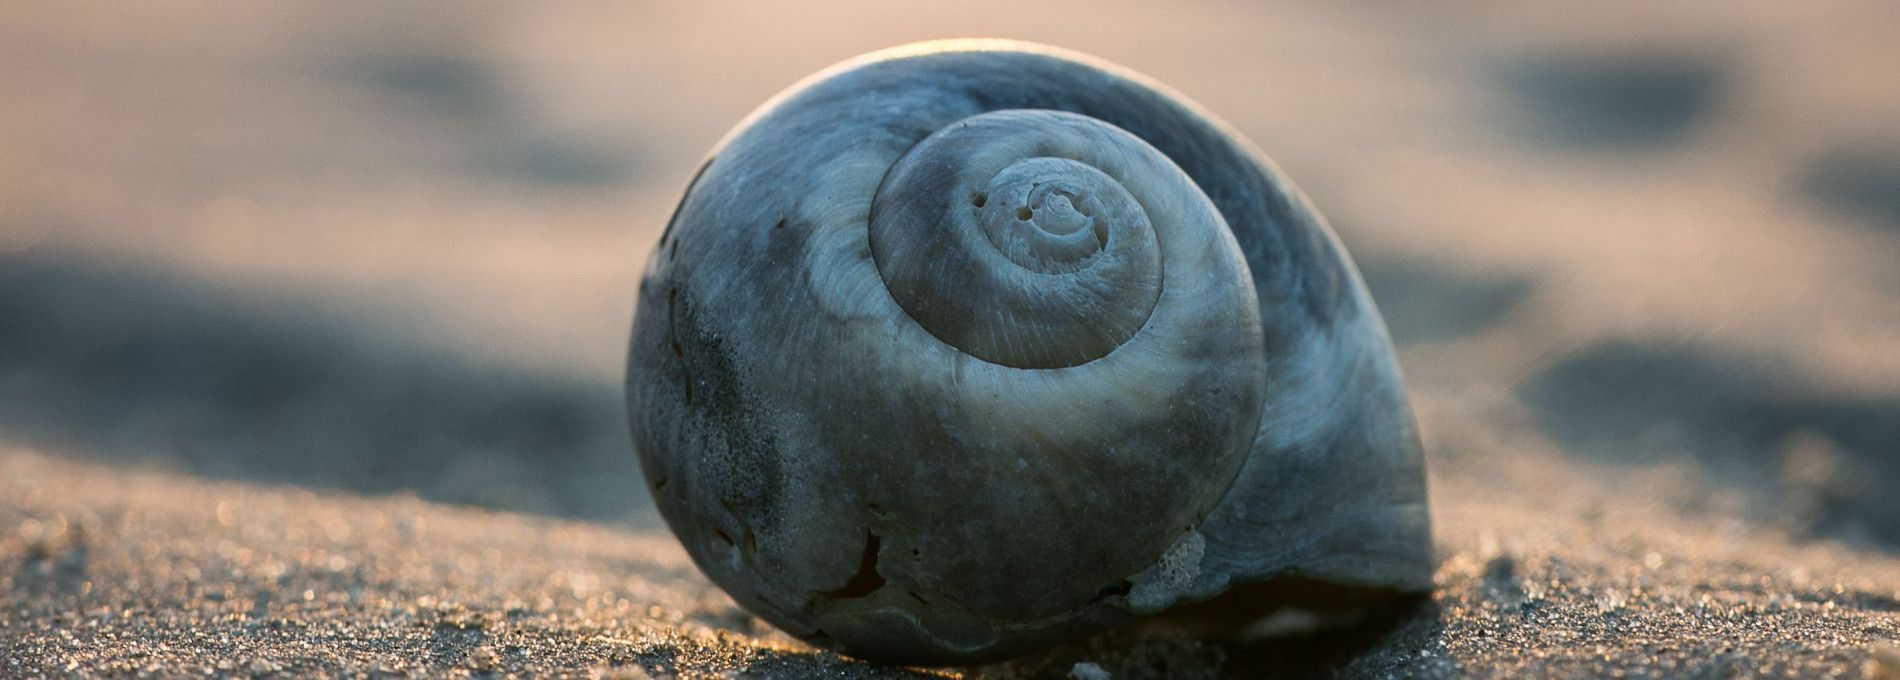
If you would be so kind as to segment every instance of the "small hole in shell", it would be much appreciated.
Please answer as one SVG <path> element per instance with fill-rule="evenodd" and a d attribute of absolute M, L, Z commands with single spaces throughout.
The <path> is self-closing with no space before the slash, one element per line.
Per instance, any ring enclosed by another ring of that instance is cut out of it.
<path fill-rule="evenodd" d="M 1029 221 L 1033 216 L 1033 210 L 1026 206 L 1018 208 L 1016 213 L 1018 220 Z"/>
<path fill-rule="evenodd" d="M 987 201 L 987 197 L 985 193 L 978 192 L 972 197 L 972 205 L 978 208 L 984 207 Z"/>

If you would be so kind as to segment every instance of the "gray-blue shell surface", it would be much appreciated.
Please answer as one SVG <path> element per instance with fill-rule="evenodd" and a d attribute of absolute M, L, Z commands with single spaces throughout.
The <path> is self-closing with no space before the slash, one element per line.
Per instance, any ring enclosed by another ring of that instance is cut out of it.
<path fill-rule="evenodd" d="M 1264 613 L 1275 604 L 1256 584 L 1291 583 L 1398 594 L 1429 592 L 1433 567 L 1424 470 L 1418 437 L 1384 326 L 1346 252 L 1307 200 L 1242 138 L 1185 99 L 1129 71 L 1056 48 L 1004 41 L 949 41 L 908 46 L 865 56 L 813 76 L 767 103 L 720 142 L 687 187 L 646 268 L 636 308 L 626 382 L 635 445 L 658 509 L 699 567 L 744 607 L 797 637 L 859 657 L 907 663 L 968 663 L 1005 658 L 1203 601 Z"/>

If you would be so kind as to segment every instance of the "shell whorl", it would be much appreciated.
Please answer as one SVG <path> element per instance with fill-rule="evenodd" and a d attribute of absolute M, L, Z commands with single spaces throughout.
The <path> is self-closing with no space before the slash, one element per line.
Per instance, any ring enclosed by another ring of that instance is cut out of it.
<path fill-rule="evenodd" d="M 1161 203 L 1156 193 L 1200 191 L 1165 156 L 1123 130 L 1085 116 L 1053 111 L 1010 110 L 974 115 L 934 132 L 899 159 L 885 177 L 871 206 L 870 245 L 880 273 L 895 299 L 913 319 L 942 341 L 982 360 L 1017 368 L 1063 368 L 1096 360 L 1122 345 L 1147 323 L 1164 286 L 1161 233 L 1193 238 L 1182 231 L 1225 227 L 1206 201 L 1167 202 L 1185 207 L 1188 215 L 1150 214 L 1143 206 Z"/>

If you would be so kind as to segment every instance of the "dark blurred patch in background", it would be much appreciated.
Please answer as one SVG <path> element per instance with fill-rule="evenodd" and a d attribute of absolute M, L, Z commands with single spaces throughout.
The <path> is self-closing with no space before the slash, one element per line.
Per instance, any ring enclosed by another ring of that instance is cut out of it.
<path fill-rule="evenodd" d="M 1900 143 L 1871 143 L 1863 146 L 1847 147 L 1830 150 L 1819 156 L 1810 167 L 1805 188 L 1817 200 L 1830 207 L 1865 220 L 1873 226 L 1900 232 Z"/>
<path fill-rule="evenodd" d="M 520 93 L 512 92 L 491 65 L 467 57 L 395 52 L 342 57 L 345 77 L 357 79 L 370 88 L 397 96 L 417 108 L 416 114 L 457 122 L 466 131 L 470 155 L 459 160 L 465 167 L 481 169 L 501 180 L 550 187 L 609 187 L 631 183 L 636 171 L 637 152 L 612 139 L 582 138 L 574 134 L 538 128 L 537 121 L 520 109 Z"/>
<path fill-rule="evenodd" d="M 1401 346 L 1452 341 L 1484 330 L 1498 322 L 1534 290 L 1533 281 L 1509 276 L 1468 274 L 1442 265 L 1421 260 L 1400 258 L 1362 258 L 1358 264 L 1395 343 Z"/>
<path fill-rule="evenodd" d="M 1769 509 L 1798 530 L 1900 548 L 1900 497 L 1891 484 L 1900 478 L 1900 395 L 1878 398 L 1854 398 L 1828 394 L 1769 358 L 1734 355 L 1703 347 L 1615 341 L 1589 348 L 1546 368 L 1523 386 L 1522 392 L 1550 433 L 1573 450 L 1617 463 L 1643 463 L 1680 456 L 1699 464 L 1713 480 L 1764 491 L 1782 502 Z"/>
<path fill-rule="evenodd" d="M 438 113 L 457 117 L 497 116 L 505 112 L 508 98 L 492 69 L 472 59 L 441 55 L 392 53 L 356 56 L 352 68 L 368 84 L 392 92 L 414 97 Z"/>
<path fill-rule="evenodd" d="M 1538 141 L 1563 147 L 1637 150 L 1681 144 L 1718 106 L 1725 74 L 1724 63 L 1712 57 L 1675 54 L 1614 53 L 1598 55 L 1534 55 L 1507 62 L 1500 75 L 1516 100 L 1524 131 Z"/>
<path fill-rule="evenodd" d="M 380 333 L 376 319 L 348 318 L 300 296 L 233 291 L 141 265 L 105 262 L 63 252 L 0 255 L 0 356 L 0 432 L 56 450 L 106 460 L 155 464 L 197 474 L 373 493 L 413 490 L 433 500 L 602 520 L 624 520 L 643 508 L 615 383 L 566 380 L 461 357 L 410 338 Z"/>

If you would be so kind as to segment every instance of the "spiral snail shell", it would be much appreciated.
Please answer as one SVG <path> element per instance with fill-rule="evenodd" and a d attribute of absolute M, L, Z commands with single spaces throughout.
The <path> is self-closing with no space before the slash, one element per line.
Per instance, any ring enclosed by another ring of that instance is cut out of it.
<path fill-rule="evenodd" d="M 1384 327 L 1343 249 L 1301 195 L 1240 138 L 1187 101 L 1132 73 L 1080 55 L 1024 43 L 960 41 L 914 45 L 865 56 L 816 75 L 764 105 L 718 145 L 689 185 L 648 264 L 636 309 L 627 374 L 634 439 L 656 504 L 697 564 L 744 607 L 803 639 L 860 657 L 914 663 L 965 663 L 1007 657 L 1189 603 L 1259 596 L 1245 586 L 1286 578 L 1392 593 L 1429 590 L 1432 554 L 1421 451 Z"/>

